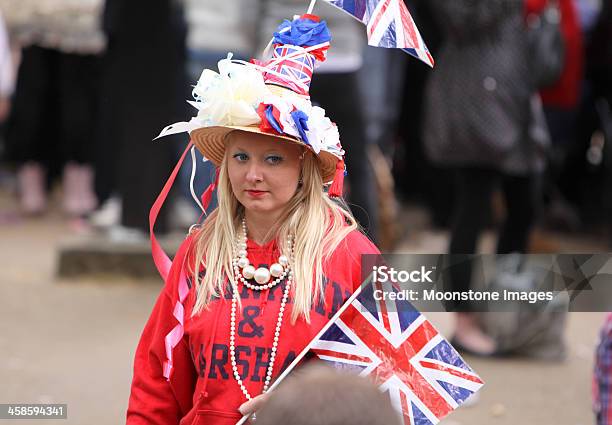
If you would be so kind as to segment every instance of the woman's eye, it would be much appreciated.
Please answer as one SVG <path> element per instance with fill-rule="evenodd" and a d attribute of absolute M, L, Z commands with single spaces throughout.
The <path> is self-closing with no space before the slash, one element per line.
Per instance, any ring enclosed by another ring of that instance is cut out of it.
<path fill-rule="evenodd" d="M 244 153 L 237 153 L 232 156 L 240 162 L 244 162 L 248 160 L 248 155 Z"/>
<path fill-rule="evenodd" d="M 271 155 L 267 157 L 266 156 L 266 161 L 271 164 L 274 165 L 278 164 L 283 161 L 283 158 L 281 156 L 275 155 Z"/>

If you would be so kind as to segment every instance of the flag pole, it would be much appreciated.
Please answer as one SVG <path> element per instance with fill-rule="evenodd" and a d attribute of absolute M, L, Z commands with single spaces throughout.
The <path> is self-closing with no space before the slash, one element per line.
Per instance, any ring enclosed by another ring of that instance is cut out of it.
<path fill-rule="evenodd" d="M 315 4 L 317 0 L 311 0 L 310 4 L 306 13 L 308 14 L 312 14 Z"/>

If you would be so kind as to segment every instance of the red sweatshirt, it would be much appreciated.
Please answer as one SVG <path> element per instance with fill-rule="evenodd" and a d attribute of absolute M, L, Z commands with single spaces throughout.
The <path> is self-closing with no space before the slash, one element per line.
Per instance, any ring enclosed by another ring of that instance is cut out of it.
<path fill-rule="evenodd" d="M 232 292 L 228 290 L 223 298 L 212 301 L 208 309 L 191 319 L 191 313 L 195 300 L 195 292 L 192 286 L 185 302 L 184 337 L 173 350 L 173 367 L 169 382 L 163 377 L 162 366 L 166 356 L 164 338 L 178 324 L 173 314 L 178 295 L 178 270 L 171 270 L 167 283 L 163 288 L 146 325 L 137 348 L 134 364 L 134 373 L 127 415 L 127 424 L 179 424 L 234 425 L 241 417 L 238 408 L 246 399 L 233 375 L 229 351 L 230 312 Z M 300 317 L 293 325 L 290 319 L 292 298 L 290 294 L 280 334 L 273 374 L 273 380 L 283 371 L 312 339 L 361 283 L 361 254 L 375 254 L 379 251 L 361 232 L 353 231 L 342 241 L 332 256 L 323 266 L 325 289 L 325 303 L 315 303 L 310 314 L 310 324 Z M 238 309 L 236 323 L 236 363 L 244 384 L 253 398 L 261 393 L 265 377 L 284 286 L 284 282 L 268 290 L 257 292 L 239 285 L 243 310 Z M 249 240 L 247 244 L 250 264 L 268 266 L 277 260 L 279 253 L 274 240 L 262 247 Z M 184 243 L 191 243 L 189 237 Z"/>

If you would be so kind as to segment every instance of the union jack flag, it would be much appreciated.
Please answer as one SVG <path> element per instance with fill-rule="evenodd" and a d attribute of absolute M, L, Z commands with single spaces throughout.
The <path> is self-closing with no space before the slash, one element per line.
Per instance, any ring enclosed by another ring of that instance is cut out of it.
<path fill-rule="evenodd" d="M 402 0 L 326 0 L 326 1 L 350 14 L 367 26 L 368 44 L 376 47 L 399 48 L 433 67 L 434 61 L 414 21 Z"/>
<path fill-rule="evenodd" d="M 340 369 L 348 370 L 373 378 L 383 392 L 388 392 L 393 406 L 402 414 L 405 425 L 425 425 L 436 424 L 442 418 L 454 410 L 484 384 L 475 372 L 467 365 L 456 351 L 437 331 L 430 322 L 407 301 L 375 300 L 374 291 L 379 290 L 387 294 L 397 291 L 392 284 L 365 283 L 358 295 L 351 298 L 339 316 L 323 334 L 310 345 L 310 350 L 321 359 Z"/>
<path fill-rule="evenodd" d="M 314 56 L 303 52 L 304 49 L 296 46 L 288 45 L 278 45 L 274 47 L 272 59 L 265 66 L 275 73 L 268 73 L 264 76 L 266 83 L 277 84 L 291 89 L 303 95 L 308 95 L 309 88 L 316 62 Z"/>

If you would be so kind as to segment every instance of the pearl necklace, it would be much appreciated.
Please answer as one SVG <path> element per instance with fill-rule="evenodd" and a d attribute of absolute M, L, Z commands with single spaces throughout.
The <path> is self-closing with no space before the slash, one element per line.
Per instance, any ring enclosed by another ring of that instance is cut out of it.
<path fill-rule="evenodd" d="M 282 327 L 283 316 L 293 278 L 293 272 L 288 263 L 286 268 L 281 276 L 287 275 L 287 280 L 282 299 L 278 315 L 270 357 L 263 388 L 262 394 L 266 393 L 269 387 L 271 381 L 279 340 L 281 325 Z M 246 388 L 238 372 L 236 358 L 235 348 L 236 336 L 236 312 L 239 295 L 237 287 L 234 287 L 231 308 L 230 333 L 230 358 L 234 377 L 239 385 L 242 392 L 248 401 L 253 398 Z M 238 270 L 238 265 L 234 263 L 234 273 L 236 281 L 240 280 L 246 285 L 247 283 Z M 246 226 L 243 219 L 244 243 L 244 250 L 246 250 Z M 273 285 L 269 284 L 264 286 L 271 287 L 280 282 L 281 278 L 278 278 Z M 257 290 L 261 290 L 262 286 L 256 286 Z M 293 248 L 289 250 L 293 255 Z"/>
<path fill-rule="evenodd" d="M 238 258 L 233 258 L 232 263 L 236 279 L 240 281 L 247 287 L 253 290 L 260 291 L 272 288 L 284 279 L 287 275 L 289 268 L 289 261 L 286 255 L 280 255 L 277 263 L 273 263 L 269 269 L 265 267 L 260 267 L 256 269 L 250 263 L 247 257 L 247 232 L 245 219 L 243 217 L 242 222 L 242 241 L 237 241 L 237 252 Z M 288 242 L 288 248 L 291 253 L 293 249 L 292 237 Z M 254 279 L 260 285 L 255 285 L 247 281 L 247 279 Z M 270 282 L 271 276 L 277 278 Z"/>
<path fill-rule="evenodd" d="M 280 307 L 270 356 L 269 364 L 267 368 L 262 394 L 266 393 L 269 387 L 271 380 L 279 341 L 280 331 L 283 319 L 283 315 L 286 305 L 290 288 L 293 278 L 293 273 L 289 271 L 286 285 Z M 237 289 L 234 289 L 231 310 L 230 333 L 230 356 L 234 378 L 235 378 L 247 400 L 251 400 L 253 398 L 246 388 L 238 372 L 236 359 L 235 348 L 236 311 L 237 302 L 239 295 Z"/>

